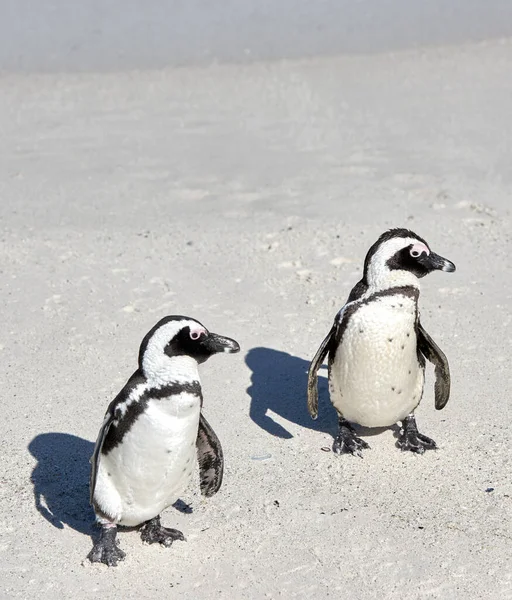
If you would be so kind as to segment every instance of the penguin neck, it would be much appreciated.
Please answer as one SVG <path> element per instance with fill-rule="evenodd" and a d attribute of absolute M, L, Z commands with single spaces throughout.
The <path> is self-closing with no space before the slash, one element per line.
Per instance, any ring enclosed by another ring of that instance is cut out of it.
<path fill-rule="evenodd" d="M 413 287 L 419 290 L 420 288 L 419 281 L 416 275 L 406 270 L 395 270 L 383 269 L 381 270 L 376 270 L 368 273 L 367 279 L 369 289 L 373 291 L 378 291 L 398 287 Z"/>
<path fill-rule="evenodd" d="M 174 356 L 170 357 L 162 353 L 157 360 L 143 360 L 142 365 L 142 371 L 147 380 L 152 386 L 161 387 L 171 383 L 186 383 L 195 381 L 200 382 L 197 361 L 192 357 L 185 355 Z"/>

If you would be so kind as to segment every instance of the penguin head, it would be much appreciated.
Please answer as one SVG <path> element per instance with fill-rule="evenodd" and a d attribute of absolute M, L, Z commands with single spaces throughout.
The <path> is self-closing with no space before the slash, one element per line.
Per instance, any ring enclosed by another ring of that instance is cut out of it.
<path fill-rule="evenodd" d="M 163 379 L 181 377 L 186 377 L 187 373 L 194 375 L 196 365 L 204 362 L 212 355 L 220 352 L 235 353 L 241 349 L 235 340 L 208 331 L 201 323 L 189 317 L 181 316 L 167 316 L 159 321 L 146 335 L 141 344 L 139 352 L 139 368 L 148 379 Z"/>
<path fill-rule="evenodd" d="M 413 284 L 416 279 L 421 278 L 434 270 L 441 270 L 447 272 L 455 272 L 455 265 L 450 261 L 433 252 L 425 240 L 410 230 L 404 229 L 392 229 L 382 234 L 369 250 L 365 259 L 364 276 L 368 285 L 376 287 L 391 285 L 402 285 Z"/>

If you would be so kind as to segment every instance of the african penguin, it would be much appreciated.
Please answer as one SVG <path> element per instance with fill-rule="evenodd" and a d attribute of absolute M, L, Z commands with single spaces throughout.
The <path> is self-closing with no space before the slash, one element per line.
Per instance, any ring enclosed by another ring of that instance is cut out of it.
<path fill-rule="evenodd" d="M 313 359 L 308 372 L 308 409 L 313 419 L 318 413 L 317 371 L 328 354 L 328 372 L 330 399 L 338 414 L 339 428 L 332 450 L 339 454 L 348 452 L 362 457 L 361 450 L 370 446 L 356 435 L 351 423 L 371 428 L 389 426 L 401 421 L 402 427 L 397 444 L 401 449 L 423 454 L 426 449 L 436 448 L 435 441 L 418 432 L 414 412 L 423 397 L 425 358 L 435 365 L 435 407 L 441 410 L 448 402 L 450 390 L 449 366 L 445 356 L 421 325 L 418 308 L 419 279 L 434 270 L 455 272 L 455 264 L 431 251 L 426 241 L 408 229 L 391 229 L 380 236 L 368 251 L 365 259 L 363 277 L 353 288 L 346 303 L 336 316 L 332 327 Z"/>
<path fill-rule="evenodd" d="M 143 339 L 139 351 L 138 368 L 108 407 L 91 459 L 90 498 L 102 533 L 87 557 L 92 561 L 114 566 L 126 556 L 116 542 L 117 526 L 141 526 L 142 541 L 151 544 L 157 542 L 168 547 L 176 540 L 185 540 L 180 531 L 163 527 L 160 523 L 160 513 L 176 501 L 191 479 L 196 450 L 200 469 L 200 484 L 202 495 L 209 496 L 215 494 L 221 486 L 223 471 L 223 456 L 220 442 L 202 413 L 202 391 L 197 367 L 212 355 L 221 352 L 234 353 L 240 350 L 237 341 L 209 332 L 199 321 L 183 316 L 168 316 L 159 321 Z"/>

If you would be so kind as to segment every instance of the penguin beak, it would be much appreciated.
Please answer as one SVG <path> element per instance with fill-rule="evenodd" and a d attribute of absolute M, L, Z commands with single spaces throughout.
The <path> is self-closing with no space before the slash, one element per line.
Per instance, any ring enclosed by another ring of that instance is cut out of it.
<path fill-rule="evenodd" d="M 209 332 L 201 341 L 201 345 L 211 354 L 222 352 L 229 353 L 236 353 L 240 351 L 240 345 L 233 339 Z"/>
<path fill-rule="evenodd" d="M 429 270 L 441 270 L 445 272 L 454 272 L 456 269 L 455 265 L 450 261 L 433 252 L 428 255 L 425 253 L 417 259 L 423 266 Z"/>

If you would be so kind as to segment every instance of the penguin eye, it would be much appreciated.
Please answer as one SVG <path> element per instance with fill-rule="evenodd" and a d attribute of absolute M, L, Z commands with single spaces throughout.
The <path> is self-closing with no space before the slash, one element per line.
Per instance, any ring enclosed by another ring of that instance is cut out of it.
<path fill-rule="evenodd" d="M 200 337 L 202 333 L 202 332 L 197 331 L 193 331 L 191 332 L 190 333 L 190 338 L 193 340 L 198 340 Z"/>
<path fill-rule="evenodd" d="M 412 257 L 416 258 L 420 256 L 421 252 L 419 250 L 415 249 L 411 249 L 410 253 Z"/>

